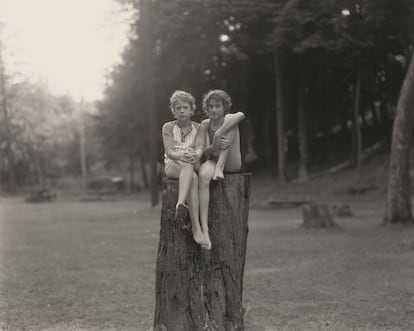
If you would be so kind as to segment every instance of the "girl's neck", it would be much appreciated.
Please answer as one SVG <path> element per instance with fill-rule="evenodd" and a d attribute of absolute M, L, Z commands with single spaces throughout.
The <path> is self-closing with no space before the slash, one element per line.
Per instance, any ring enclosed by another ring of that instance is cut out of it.
<path fill-rule="evenodd" d="M 215 119 L 211 119 L 211 124 L 210 124 L 212 128 L 213 129 L 215 130 L 222 126 L 224 122 L 224 117 L 222 117 Z"/>
<path fill-rule="evenodd" d="M 177 118 L 176 122 L 177 126 L 181 128 L 190 126 L 191 124 L 191 119 L 185 120 L 178 120 Z"/>

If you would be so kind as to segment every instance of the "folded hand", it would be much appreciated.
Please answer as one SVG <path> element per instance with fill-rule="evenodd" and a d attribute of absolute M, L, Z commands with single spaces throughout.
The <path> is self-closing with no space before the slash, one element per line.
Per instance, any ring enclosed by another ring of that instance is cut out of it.
<path fill-rule="evenodd" d="M 214 135 L 212 144 L 215 151 L 223 150 L 227 149 L 231 146 L 231 142 L 229 141 L 227 137 L 222 136 Z"/>
<path fill-rule="evenodd" d="M 191 150 L 185 150 L 182 157 L 182 161 L 189 163 L 196 163 L 198 160 L 198 156 L 195 151 Z"/>
<path fill-rule="evenodd" d="M 220 142 L 219 146 L 220 150 L 223 150 L 228 149 L 231 145 L 231 143 L 228 138 L 224 137 L 222 137 L 220 138 Z"/>

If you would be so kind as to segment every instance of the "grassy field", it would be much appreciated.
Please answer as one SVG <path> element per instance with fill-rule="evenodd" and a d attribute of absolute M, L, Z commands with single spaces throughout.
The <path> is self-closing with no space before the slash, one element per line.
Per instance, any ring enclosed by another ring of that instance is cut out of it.
<path fill-rule="evenodd" d="M 82 202 L 76 199 L 43 204 L 25 204 L 21 198 L 1 198 L 0 203 L 0 330 L 129 330 L 150 331 L 153 323 L 155 262 L 158 239 L 160 208 L 151 208 L 142 195 L 109 201 Z M 338 219 L 339 228 L 327 230 L 306 230 L 300 227 L 301 213 L 299 208 L 281 209 L 250 209 L 248 246 L 244 285 L 245 326 L 247 331 L 295 330 L 414 330 L 414 227 L 381 226 L 383 207 L 379 198 L 372 196 L 365 198 L 351 198 L 347 201 L 355 213 L 355 217 Z"/>

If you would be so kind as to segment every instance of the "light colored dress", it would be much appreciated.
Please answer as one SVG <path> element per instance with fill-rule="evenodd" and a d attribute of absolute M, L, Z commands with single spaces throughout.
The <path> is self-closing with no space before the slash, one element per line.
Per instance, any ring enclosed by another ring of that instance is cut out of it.
<path fill-rule="evenodd" d="M 165 169 L 167 169 L 174 160 L 168 157 L 168 152 L 171 150 L 182 150 L 180 151 L 189 150 L 193 150 L 202 146 L 197 146 L 196 141 L 197 134 L 200 124 L 196 122 L 192 121 L 191 124 L 191 130 L 184 134 L 180 128 L 176 123 L 176 121 L 170 121 L 172 122 L 165 123 L 162 130 L 163 135 L 164 151 L 165 149 L 164 158 Z"/>

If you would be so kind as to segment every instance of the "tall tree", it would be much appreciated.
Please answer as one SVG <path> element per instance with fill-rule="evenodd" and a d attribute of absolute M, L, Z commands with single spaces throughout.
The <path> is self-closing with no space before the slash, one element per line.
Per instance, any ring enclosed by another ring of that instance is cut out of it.
<path fill-rule="evenodd" d="M 306 96 L 308 88 L 304 70 L 302 68 L 300 75 L 298 103 L 298 131 L 299 151 L 298 174 L 298 182 L 306 182 L 308 179 L 308 152 L 307 129 L 307 113 L 305 108 L 306 106 Z"/>
<path fill-rule="evenodd" d="M 286 179 L 285 166 L 286 162 L 285 149 L 285 131 L 284 116 L 283 93 L 282 87 L 281 68 L 281 63 L 280 52 L 276 49 L 274 52 L 274 68 L 276 100 L 277 139 L 278 161 L 278 172 L 279 184 L 283 187 L 286 183 Z"/>
<path fill-rule="evenodd" d="M 2 52 L 2 42 L 0 39 L 0 93 L 2 112 L 2 123 L 4 127 L 4 137 L 5 135 L 3 151 L 4 149 L 5 158 L 7 161 L 6 168 L 7 166 L 7 175 L 8 189 L 10 192 L 14 192 L 16 188 L 16 177 L 15 170 L 14 157 L 12 149 L 12 134 L 10 124 L 10 117 L 9 113 L 7 95 L 8 93 L 6 85 L 6 75 Z"/>
<path fill-rule="evenodd" d="M 411 204 L 410 179 L 410 149 L 412 141 L 412 131 L 414 118 L 414 114 L 413 110 L 414 106 L 414 53 L 413 51 L 407 73 L 403 83 L 398 101 L 396 113 L 393 126 L 390 165 L 387 195 L 387 205 L 385 221 L 391 223 L 413 223 Z"/>

